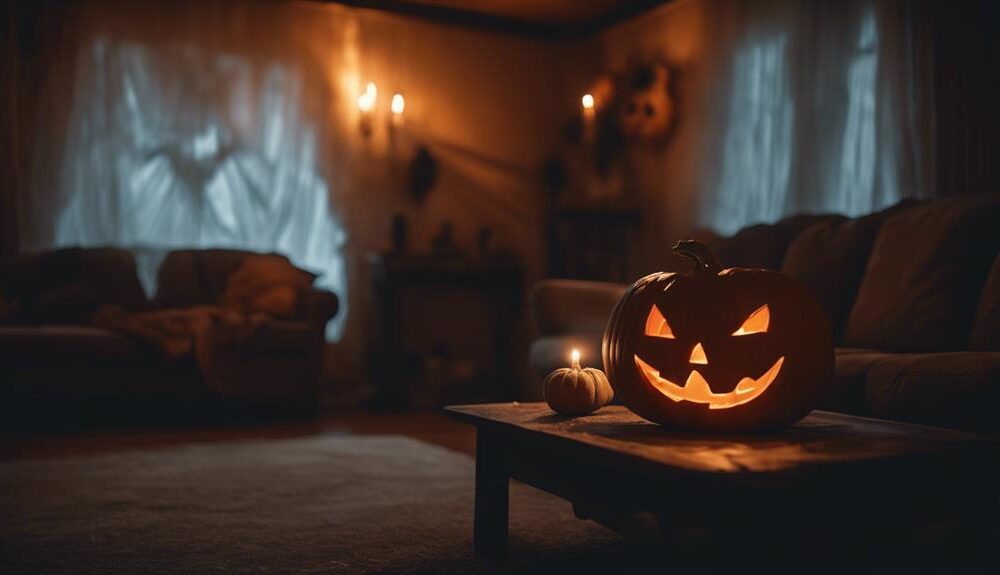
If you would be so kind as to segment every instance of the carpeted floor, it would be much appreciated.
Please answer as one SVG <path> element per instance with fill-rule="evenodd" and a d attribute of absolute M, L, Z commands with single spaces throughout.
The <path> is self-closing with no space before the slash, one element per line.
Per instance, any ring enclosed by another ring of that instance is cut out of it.
<path fill-rule="evenodd" d="M 507 563 L 486 563 L 471 553 L 474 462 L 469 457 L 400 436 L 332 436 L 204 444 L 141 451 L 0 464 L 0 571 L 11 573 L 512 573 L 612 572 L 621 567 L 623 542 L 613 533 L 593 523 L 574 518 L 569 503 L 521 484 L 511 484 L 511 553 Z"/>

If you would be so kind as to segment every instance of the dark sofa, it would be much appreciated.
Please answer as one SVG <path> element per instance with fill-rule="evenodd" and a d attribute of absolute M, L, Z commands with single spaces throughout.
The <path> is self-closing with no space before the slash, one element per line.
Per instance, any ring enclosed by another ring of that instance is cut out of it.
<path fill-rule="evenodd" d="M 776 268 L 801 280 L 823 303 L 831 319 L 836 345 L 836 382 L 832 394 L 823 401 L 822 407 L 849 413 L 984 432 L 1000 433 L 1000 196 L 960 196 L 925 202 L 905 202 L 874 214 L 853 219 L 835 215 L 795 216 L 770 225 L 756 225 L 725 239 L 706 232 L 697 236 L 711 245 L 725 266 Z M 535 287 L 531 301 L 540 336 L 531 346 L 531 366 L 540 376 L 566 364 L 569 348 L 578 346 L 592 363 L 600 364 L 600 341 L 607 315 L 626 286 L 568 280 L 545 280 Z"/>
<path fill-rule="evenodd" d="M 320 383 L 325 324 L 337 313 L 338 301 L 335 294 L 312 287 L 299 290 L 293 316 L 269 319 L 260 324 L 246 340 L 240 342 L 229 378 L 237 384 L 222 388 L 208 385 L 191 353 L 172 359 L 142 340 L 95 324 L 91 319 L 98 310 L 113 308 L 124 313 L 205 306 L 219 301 L 229 277 L 251 253 L 237 250 L 183 250 L 159 253 L 111 248 L 73 248 L 11 258 L 0 263 L 0 293 L 4 307 L 0 326 L 0 397 L 8 416 L 18 416 L 22 405 L 50 410 L 98 405 L 106 407 L 137 400 L 154 405 L 173 403 L 193 405 L 210 401 L 267 405 L 314 403 Z M 149 299 L 140 283 L 136 262 L 137 255 L 158 263 L 156 294 Z"/>

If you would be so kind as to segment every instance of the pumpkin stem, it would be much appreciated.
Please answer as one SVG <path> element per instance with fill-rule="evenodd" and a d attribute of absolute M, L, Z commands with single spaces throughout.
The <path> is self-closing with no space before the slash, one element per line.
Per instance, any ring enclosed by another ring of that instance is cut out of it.
<path fill-rule="evenodd" d="M 705 272 L 709 272 L 716 273 L 722 269 L 712 252 L 706 244 L 702 242 L 694 240 L 679 240 L 671 250 L 676 255 L 691 261 L 694 265 L 696 273 Z"/>

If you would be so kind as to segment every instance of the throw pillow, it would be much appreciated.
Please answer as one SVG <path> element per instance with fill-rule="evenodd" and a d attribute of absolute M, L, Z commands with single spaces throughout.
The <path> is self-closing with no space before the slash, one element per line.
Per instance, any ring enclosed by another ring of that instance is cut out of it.
<path fill-rule="evenodd" d="M 923 204 L 897 213 L 884 222 L 878 234 L 845 329 L 844 342 L 846 346 L 902 351 L 940 351 L 961 349 L 966 345 L 985 278 L 1000 246 L 1000 198 L 992 196 L 957 196 Z"/>

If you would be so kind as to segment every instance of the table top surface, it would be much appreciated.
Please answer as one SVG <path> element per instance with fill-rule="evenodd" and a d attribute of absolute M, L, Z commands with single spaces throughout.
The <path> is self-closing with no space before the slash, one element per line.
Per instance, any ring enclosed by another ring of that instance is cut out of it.
<path fill-rule="evenodd" d="M 670 430 L 642 419 L 622 406 L 607 406 L 588 416 L 570 417 L 556 414 L 544 403 L 514 403 L 447 406 L 444 411 L 454 419 L 503 433 L 529 435 L 536 439 L 557 440 L 548 444 L 582 449 L 594 455 L 614 456 L 681 471 L 712 474 L 779 473 L 826 466 L 899 459 L 911 456 L 931 456 L 967 453 L 975 457 L 999 454 L 997 438 L 958 431 L 888 421 L 817 410 L 785 430 L 769 433 L 733 435 L 695 433 Z"/>

